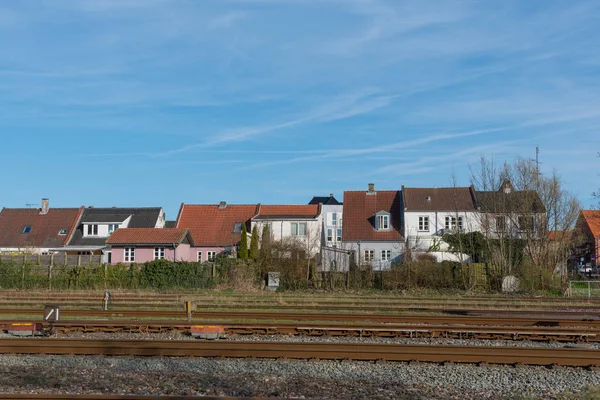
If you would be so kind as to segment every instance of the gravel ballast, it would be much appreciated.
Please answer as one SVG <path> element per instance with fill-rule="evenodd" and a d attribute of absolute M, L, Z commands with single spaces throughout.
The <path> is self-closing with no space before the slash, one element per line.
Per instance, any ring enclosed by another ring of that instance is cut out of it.
<path fill-rule="evenodd" d="M 516 397 L 555 399 L 600 383 L 600 372 L 576 368 L 559 368 L 458 365 L 352 362 L 226 359 L 184 358 L 143 358 L 84 356 L 26 356 L 0 355 L 0 393 L 136 394 L 205 395 L 284 397 L 330 399 L 510 399 Z"/>

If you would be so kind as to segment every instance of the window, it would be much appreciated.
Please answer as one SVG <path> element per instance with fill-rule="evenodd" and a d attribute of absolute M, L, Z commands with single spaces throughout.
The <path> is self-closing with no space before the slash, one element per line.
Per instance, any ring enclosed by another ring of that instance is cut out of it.
<path fill-rule="evenodd" d="M 332 225 L 337 225 L 337 213 L 332 213 L 331 215 Z"/>
<path fill-rule="evenodd" d="M 464 230 L 463 229 L 463 217 L 461 216 L 457 217 L 447 216 L 445 218 L 445 229 L 448 230 L 454 230 L 458 229 L 460 231 Z"/>
<path fill-rule="evenodd" d="M 210 262 L 215 260 L 216 256 L 216 251 L 207 251 L 207 261 L 209 261 Z"/>
<path fill-rule="evenodd" d="M 233 224 L 235 225 L 234 226 L 233 233 L 241 233 L 242 231 L 242 224 L 241 222 L 237 222 Z"/>
<path fill-rule="evenodd" d="M 498 216 L 495 218 L 496 226 L 496 231 L 499 232 L 504 232 L 506 229 L 506 220 L 504 216 Z"/>
<path fill-rule="evenodd" d="M 92 236 L 97 236 L 98 234 L 98 225 L 87 225 L 87 235 Z"/>
<path fill-rule="evenodd" d="M 68 229 L 64 228 L 62 228 L 59 232 L 58 234 L 62 236 L 66 235 L 68 233 Z"/>
<path fill-rule="evenodd" d="M 460 216 L 458 218 L 458 227 L 459 231 L 463 231 L 463 218 L 464 217 Z"/>
<path fill-rule="evenodd" d="M 23 234 L 29 234 L 31 231 L 32 227 L 30 226 L 24 226 L 22 233 Z"/>
<path fill-rule="evenodd" d="M 131 247 L 129 247 L 124 249 L 124 261 L 127 262 L 135 262 L 135 248 Z"/>
<path fill-rule="evenodd" d="M 108 233 L 111 234 L 117 229 L 119 228 L 119 224 L 109 224 L 108 227 Z"/>
<path fill-rule="evenodd" d="M 378 215 L 377 218 L 377 229 L 380 230 L 385 230 L 389 229 L 389 215 Z"/>
<path fill-rule="evenodd" d="M 366 262 L 370 262 L 374 260 L 374 250 L 364 250 L 364 259 Z"/>
<path fill-rule="evenodd" d="M 201 263 L 202 261 L 202 253 L 203 252 L 199 251 L 197 253 L 197 261 Z"/>
<path fill-rule="evenodd" d="M 520 231 L 524 231 L 529 230 L 533 231 L 535 227 L 535 218 L 536 217 L 532 216 L 528 218 L 524 216 L 519 216 L 518 219 L 518 226 Z"/>
<path fill-rule="evenodd" d="M 341 242 L 342 240 L 342 229 L 338 228 L 336 234 L 337 232 L 336 241 Z"/>
<path fill-rule="evenodd" d="M 156 247 L 158 248 L 154 248 L 154 258 L 155 260 L 164 259 L 165 257 L 165 248 L 163 247 Z"/>
<path fill-rule="evenodd" d="M 391 250 L 381 250 L 381 260 L 384 261 L 390 261 L 391 259 Z"/>
<path fill-rule="evenodd" d="M 419 219 L 418 230 L 424 232 L 428 232 L 429 230 L 429 217 L 427 216 L 420 216 Z"/>
<path fill-rule="evenodd" d="M 306 230 L 307 224 L 305 223 L 293 223 L 292 222 L 291 227 L 292 236 L 305 236 L 306 234 Z"/>
<path fill-rule="evenodd" d="M 333 241 L 333 229 L 329 228 L 327 230 L 327 241 L 329 242 Z"/>

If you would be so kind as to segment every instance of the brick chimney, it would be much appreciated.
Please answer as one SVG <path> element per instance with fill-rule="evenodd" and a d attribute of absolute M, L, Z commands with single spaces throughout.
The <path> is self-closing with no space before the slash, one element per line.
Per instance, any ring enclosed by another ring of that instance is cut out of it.
<path fill-rule="evenodd" d="M 375 192 L 374 187 L 374 183 L 369 183 L 368 186 L 368 194 L 374 194 Z"/>
<path fill-rule="evenodd" d="M 40 214 L 45 215 L 48 213 L 49 209 L 49 199 L 47 198 L 42 198 L 41 205 L 41 209 Z"/>

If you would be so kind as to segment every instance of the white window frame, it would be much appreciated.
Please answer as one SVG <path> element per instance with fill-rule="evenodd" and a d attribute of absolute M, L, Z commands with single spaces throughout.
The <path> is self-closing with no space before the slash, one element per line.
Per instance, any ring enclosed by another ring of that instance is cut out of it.
<path fill-rule="evenodd" d="M 332 214 L 331 212 L 331 221 L 333 226 L 336 226 L 337 224 L 338 219 L 337 216 L 337 212 L 333 212 Z"/>
<path fill-rule="evenodd" d="M 124 262 L 135 262 L 135 247 L 125 247 L 124 250 Z"/>
<path fill-rule="evenodd" d="M 377 229 L 380 230 L 388 230 L 390 229 L 390 225 L 389 221 L 390 221 L 389 215 L 385 215 L 383 214 L 381 215 L 377 215 Z"/>
<path fill-rule="evenodd" d="M 418 219 L 418 231 L 421 232 L 429 232 L 429 216 L 419 216 Z"/>
<path fill-rule="evenodd" d="M 507 228 L 507 220 L 506 216 L 502 215 L 496 215 L 494 219 L 495 226 L 496 232 L 505 232 Z M 502 223 L 500 224 L 497 223 L 500 221 L 502 221 Z M 503 226 L 498 226 L 501 225 L 502 225 Z"/>
<path fill-rule="evenodd" d="M 464 230 L 464 223 L 463 216 L 458 216 L 457 219 L 457 227 L 460 232 L 463 232 Z"/>
<path fill-rule="evenodd" d="M 381 250 L 381 260 L 384 261 L 391 261 L 391 250 L 387 249 L 383 249 L 385 250 Z"/>
<path fill-rule="evenodd" d="M 336 231 L 336 240 L 337 242 L 341 242 L 342 240 L 342 228 L 337 228 Z"/>
<path fill-rule="evenodd" d="M 86 236 L 98 236 L 98 225 L 96 224 L 87 224 L 86 227 Z M 93 233 L 90 233 L 91 232 Z"/>
<path fill-rule="evenodd" d="M 212 262 L 215 261 L 217 253 L 216 251 L 207 251 L 207 260 L 208 262 Z"/>
<path fill-rule="evenodd" d="M 294 222 L 292 223 L 291 224 L 291 235 L 294 236 L 298 236 L 302 237 L 306 236 L 307 228 L 308 230 L 307 223 L 305 222 Z M 300 227 L 303 226 L 304 228 L 304 233 L 300 235 Z"/>
<path fill-rule="evenodd" d="M 326 238 L 327 242 L 333 242 L 333 228 L 327 228 L 327 236 Z"/>
<path fill-rule="evenodd" d="M 109 224 L 108 227 L 108 233 L 109 235 L 113 233 L 115 230 L 119 228 L 119 224 Z"/>
<path fill-rule="evenodd" d="M 166 259 L 165 258 L 165 247 L 155 247 L 154 250 L 154 260 Z"/>
<path fill-rule="evenodd" d="M 202 251 L 197 251 L 197 262 L 200 262 L 201 264 L 202 260 Z"/>
<path fill-rule="evenodd" d="M 364 252 L 364 261 L 366 262 L 370 262 L 374 261 L 374 256 L 375 254 L 373 249 L 365 249 Z"/>

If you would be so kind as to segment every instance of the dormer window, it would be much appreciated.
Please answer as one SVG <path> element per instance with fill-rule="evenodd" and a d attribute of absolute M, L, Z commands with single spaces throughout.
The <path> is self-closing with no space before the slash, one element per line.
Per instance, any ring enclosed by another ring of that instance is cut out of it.
<path fill-rule="evenodd" d="M 119 224 L 109 224 L 108 227 L 108 231 L 109 235 L 113 233 L 115 230 L 119 228 Z"/>
<path fill-rule="evenodd" d="M 68 229 L 64 228 L 63 228 L 59 231 L 58 235 L 65 236 L 63 235 L 67 235 L 68 231 Z"/>
<path fill-rule="evenodd" d="M 376 227 L 375 225 L 376 230 L 389 230 L 390 228 L 390 214 L 384 211 L 380 211 L 380 212 L 376 214 L 375 223 Z"/>
<path fill-rule="evenodd" d="M 233 224 L 235 225 L 234 226 L 233 233 L 241 233 L 242 231 L 242 224 L 241 222 L 237 222 Z"/>
<path fill-rule="evenodd" d="M 87 225 L 87 235 L 90 236 L 97 236 L 98 234 L 98 225 L 93 225 L 89 224 L 91 225 Z"/>
<path fill-rule="evenodd" d="M 28 226 L 24 226 L 22 233 L 23 234 L 29 234 L 31 232 L 32 226 L 26 225 Z"/>

